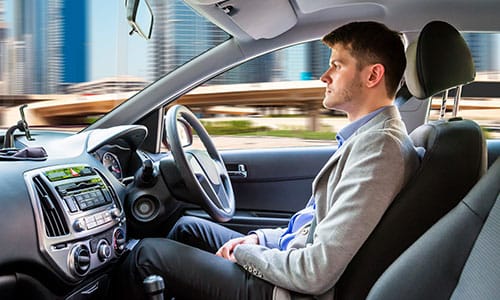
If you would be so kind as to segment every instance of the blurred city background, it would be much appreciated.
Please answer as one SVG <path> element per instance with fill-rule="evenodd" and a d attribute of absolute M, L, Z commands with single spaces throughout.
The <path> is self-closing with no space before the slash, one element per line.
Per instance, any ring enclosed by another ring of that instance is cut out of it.
<path fill-rule="evenodd" d="M 201 53 L 229 38 L 227 34 L 198 16 L 180 0 L 151 0 L 155 19 L 152 38 L 149 42 L 134 35 L 128 36 L 129 27 L 126 21 L 124 0 L 0 0 L 0 127 L 6 127 L 15 123 L 19 117 L 18 106 L 28 103 L 27 117 L 30 124 L 44 126 L 84 126 L 108 111 L 150 83 Z M 324 124 L 330 126 L 329 130 L 337 130 L 343 123 L 330 114 L 325 114 L 320 105 L 324 89 L 318 79 L 328 64 L 329 49 L 320 42 L 311 42 L 281 50 L 253 60 L 213 79 L 179 100 L 198 112 L 201 117 L 225 116 L 240 119 L 248 118 L 251 123 L 271 129 L 301 128 L 319 132 Z M 478 72 L 476 94 L 467 95 L 462 108 L 469 112 L 464 116 L 476 119 L 487 128 L 498 129 L 500 118 L 500 33 L 465 33 L 464 36 L 471 49 Z M 325 115 L 331 119 L 317 120 Z"/>

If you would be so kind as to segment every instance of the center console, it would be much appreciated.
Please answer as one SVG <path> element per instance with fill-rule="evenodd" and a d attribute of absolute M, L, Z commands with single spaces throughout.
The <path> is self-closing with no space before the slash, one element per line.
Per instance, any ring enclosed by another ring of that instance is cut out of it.
<path fill-rule="evenodd" d="M 39 245 L 41 251 L 49 262 L 66 278 L 71 281 L 78 281 L 94 270 L 104 266 L 121 255 L 125 247 L 126 239 L 125 216 L 120 202 L 113 188 L 97 170 L 87 165 L 64 165 L 34 170 L 25 173 L 25 178 L 32 203 L 37 226 Z"/>

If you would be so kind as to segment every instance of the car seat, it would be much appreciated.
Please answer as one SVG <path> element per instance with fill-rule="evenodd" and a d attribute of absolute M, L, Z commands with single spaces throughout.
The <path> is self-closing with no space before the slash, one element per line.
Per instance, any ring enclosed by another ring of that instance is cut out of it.
<path fill-rule="evenodd" d="M 500 157 L 490 168 L 487 173 L 458 205 L 429 230 L 395 261 L 383 274 L 373 287 L 368 296 L 369 300 L 412 299 L 498 299 L 500 292 L 500 250 Z"/>

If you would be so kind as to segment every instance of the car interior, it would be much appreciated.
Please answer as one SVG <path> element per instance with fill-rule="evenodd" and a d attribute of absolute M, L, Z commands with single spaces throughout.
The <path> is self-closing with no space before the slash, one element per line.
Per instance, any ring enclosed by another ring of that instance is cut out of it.
<path fill-rule="evenodd" d="M 293 213 L 303 208 L 310 196 L 311 184 L 320 168 L 337 149 L 336 145 L 324 146 L 220 150 L 196 115 L 186 107 L 177 103 L 179 98 L 213 78 L 245 62 L 292 45 L 317 40 L 334 28 L 352 21 L 375 20 L 403 33 L 407 43 L 405 81 L 396 102 L 415 146 L 421 154 L 421 165 L 412 179 L 399 193 L 377 226 L 336 283 L 335 299 L 494 299 L 499 295 L 498 256 L 499 237 L 500 139 L 488 138 L 477 122 L 460 117 L 460 101 L 475 79 L 476 71 L 470 49 L 461 34 L 465 32 L 500 32 L 499 2 L 494 0 L 467 1 L 427 0 L 315 0 L 184 0 L 185 4 L 228 34 L 227 40 L 196 57 L 155 81 L 78 133 L 30 128 L 22 106 L 20 121 L 0 133 L 0 188 L 3 192 L 0 198 L 0 299 L 114 299 L 113 272 L 139 240 L 146 237 L 164 237 L 181 216 L 194 216 L 212 220 L 245 234 L 252 229 L 285 226 Z M 452 112 L 440 120 L 428 121 L 433 98 L 442 98 L 440 111 L 446 112 L 448 97 L 454 97 Z M 127 8 L 133 31 L 147 38 L 149 25 L 136 24 L 134 18 L 138 4 L 146 0 L 128 0 Z M 192 149 L 193 136 L 197 136 L 205 146 L 202 150 Z M 151 300 L 160 295 L 150 290 Z"/>

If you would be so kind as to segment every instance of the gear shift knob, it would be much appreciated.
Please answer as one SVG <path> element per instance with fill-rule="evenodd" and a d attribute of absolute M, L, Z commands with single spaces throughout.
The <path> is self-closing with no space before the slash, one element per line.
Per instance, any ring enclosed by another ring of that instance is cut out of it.
<path fill-rule="evenodd" d="M 143 284 L 144 289 L 147 295 L 149 300 L 162 300 L 164 299 L 163 294 L 164 288 L 165 288 L 163 279 L 161 276 L 157 275 L 150 275 L 144 279 Z"/>

